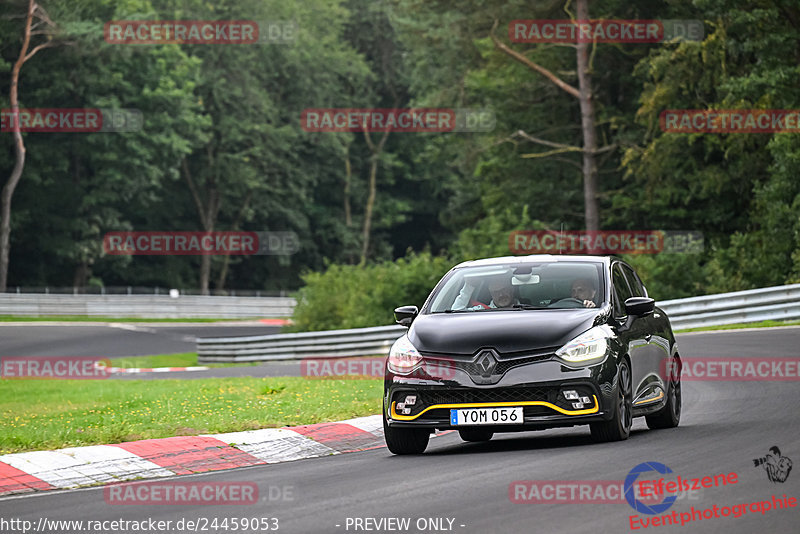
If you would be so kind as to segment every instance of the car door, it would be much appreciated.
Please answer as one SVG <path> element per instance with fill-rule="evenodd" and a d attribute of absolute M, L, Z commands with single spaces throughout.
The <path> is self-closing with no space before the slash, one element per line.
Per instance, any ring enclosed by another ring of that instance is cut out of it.
<path fill-rule="evenodd" d="M 621 342 L 626 348 L 631 360 L 632 389 L 634 402 L 643 394 L 647 386 L 645 381 L 650 373 L 649 370 L 652 365 L 652 359 L 648 354 L 648 341 L 646 337 L 648 333 L 647 318 L 637 317 L 630 321 L 629 328 L 619 327 L 618 332 Z M 617 262 L 612 265 L 612 286 L 613 312 L 619 323 L 624 324 L 628 319 L 624 304 L 625 300 L 634 295 L 626 276 L 621 262 Z"/>
<path fill-rule="evenodd" d="M 661 394 L 666 392 L 665 372 L 670 352 L 670 341 L 665 337 L 659 324 L 666 322 L 660 317 L 655 317 L 657 311 L 647 316 L 638 318 L 637 336 L 644 340 L 644 344 L 636 348 L 638 369 L 633 372 L 634 379 L 632 383 L 638 386 L 634 391 L 634 407 L 637 403 L 644 405 L 661 398 Z M 626 279 L 631 290 L 631 295 L 638 297 L 648 297 L 646 289 L 638 276 L 628 264 L 620 264 L 620 268 Z"/>

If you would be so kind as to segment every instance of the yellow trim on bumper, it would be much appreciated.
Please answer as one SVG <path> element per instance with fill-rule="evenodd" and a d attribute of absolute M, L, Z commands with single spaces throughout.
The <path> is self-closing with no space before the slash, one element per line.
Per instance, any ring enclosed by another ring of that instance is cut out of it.
<path fill-rule="evenodd" d="M 396 401 L 392 401 L 391 408 L 391 418 L 402 421 L 410 421 L 419 417 L 429 410 L 442 408 L 455 409 L 490 407 L 507 407 L 530 406 L 545 406 L 566 415 L 582 415 L 591 414 L 599 412 L 599 404 L 595 395 L 593 395 L 595 408 L 579 410 L 566 410 L 546 401 L 497 402 L 479 403 L 449 404 L 441 404 L 433 405 L 425 409 L 416 415 L 410 416 L 398 415 L 395 410 Z"/>
<path fill-rule="evenodd" d="M 643 399 L 636 402 L 633 404 L 636 405 L 652 402 L 662 399 L 664 397 L 664 393 L 663 391 L 659 391 L 659 395 L 656 397 L 648 399 Z"/>

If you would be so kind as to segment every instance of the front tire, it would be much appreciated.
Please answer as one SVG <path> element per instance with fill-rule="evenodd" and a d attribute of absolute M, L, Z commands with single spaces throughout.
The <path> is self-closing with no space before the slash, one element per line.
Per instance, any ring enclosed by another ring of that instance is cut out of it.
<path fill-rule="evenodd" d="M 384 416 L 383 423 L 385 441 L 388 448 L 395 455 L 420 454 L 424 452 L 429 442 L 430 433 L 427 429 L 407 428 L 395 428 L 389 427 Z"/>
<path fill-rule="evenodd" d="M 658 429 L 673 428 L 678 426 L 680 421 L 681 409 L 682 402 L 681 393 L 680 370 L 674 375 L 670 378 L 670 383 L 667 402 L 663 408 L 657 412 L 651 415 L 646 417 L 647 426 L 651 429 Z"/>
<path fill-rule="evenodd" d="M 485 442 L 490 440 L 493 436 L 493 432 L 484 429 L 478 428 L 466 428 L 458 430 L 460 436 L 463 441 L 470 442 Z"/>
<path fill-rule="evenodd" d="M 630 367 L 626 360 L 622 360 L 619 366 L 617 378 L 617 391 L 614 406 L 614 412 L 611 420 L 590 424 L 591 434 L 594 440 L 600 442 L 605 442 L 626 440 L 629 436 L 632 425 L 632 385 Z"/>

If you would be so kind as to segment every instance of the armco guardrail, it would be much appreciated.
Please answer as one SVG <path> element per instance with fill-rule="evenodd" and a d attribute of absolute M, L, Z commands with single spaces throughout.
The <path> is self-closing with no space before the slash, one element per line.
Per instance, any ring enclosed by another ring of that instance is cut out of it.
<path fill-rule="evenodd" d="M 175 298 L 165 295 L 87 295 L 0 293 L 0 315 L 36 316 L 67 315 L 123 317 L 174 318 L 253 318 L 288 317 L 292 315 L 296 300 L 288 297 L 242 297 L 181 295 Z"/>
<path fill-rule="evenodd" d="M 800 319 L 800 284 L 789 285 L 688 298 L 663 301 L 657 303 L 668 315 L 674 329 L 682 329 L 772 320 L 785 320 Z"/>
<path fill-rule="evenodd" d="M 386 354 L 392 343 L 407 330 L 404 326 L 384 326 L 370 328 L 227 338 L 197 338 L 198 359 L 199 363 L 220 362 L 237 362 L 369 355 Z M 673 329 L 681 329 L 767 320 L 787 320 L 800 318 L 800 284 L 657 302 L 658 306 L 669 315 Z"/>
<path fill-rule="evenodd" d="M 394 341 L 405 333 L 406 328 L 399 325 L 331 331 L 226 338 L 197 338 L 198 363 L 218 362 L 240 362 L 270 360 L 278 360 L 386 354 Z"/>

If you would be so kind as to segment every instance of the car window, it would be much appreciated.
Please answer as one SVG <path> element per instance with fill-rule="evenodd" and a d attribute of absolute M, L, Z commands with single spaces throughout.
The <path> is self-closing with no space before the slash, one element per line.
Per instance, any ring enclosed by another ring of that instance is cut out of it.
<path fill-rule="evenodd" d="M 613 290 L 614 308 L 615 312 L 618 316 L 622 316 L 626 315 L 624 304 L 625 300 L 633 296 L 630 288 L 621 268 L 620 264 L 615 264 L 612 269 L 612 278 Z"/>
<path fill-rule="evenodd" d="M 623 266 L 623 270 L 632 292 L 632 296 L 642 297 L 646 297 L 647 293 L 645 288 L 638 276 L 632 269 L 627 266 Z"/>

